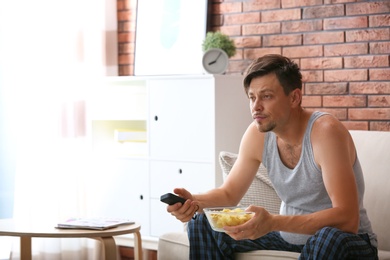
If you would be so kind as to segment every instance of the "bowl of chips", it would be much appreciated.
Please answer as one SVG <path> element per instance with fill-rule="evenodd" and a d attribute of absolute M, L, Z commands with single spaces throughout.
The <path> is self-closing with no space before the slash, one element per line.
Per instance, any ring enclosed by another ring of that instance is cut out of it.
<path fill-rule="evenodd" d="M 249 220 L 254 216 L 254 212 L 249 212 L 245 211 L 245 208 L 235 207 L 217 207 L 213 208 L 205 208 L 204 211 L 209 222 L 213 230 L 220 232 L 226 232 L 222 227 L 229 226 L 235 226 L 243 224 Z"/>

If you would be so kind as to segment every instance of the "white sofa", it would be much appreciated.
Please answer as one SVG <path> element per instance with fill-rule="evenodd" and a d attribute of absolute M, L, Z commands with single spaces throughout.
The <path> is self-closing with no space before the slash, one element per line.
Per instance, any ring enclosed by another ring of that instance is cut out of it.
<path fill-rule="evenodd" d="M 366 131 L 350 131 L 355 143 L 360 161 L 363 169 L 366 189 L 364 202 L 374 230 L 378 237 L 379 260 L 390 259 L 390 224 L 387 222 L 390 218 L 390 132 Z M 268 179 L 266 170 L 261 166 L 255 179 L 247 193 L 240 203 L 245 206 L 251 204 L 264 206 L 271 212 L 278 212 L 280 201 L 272 187 Z M 157 255 L 159 260 L 183 260 L 189 258 L 189 244 L 187 233 L 183 231 L 179 233 L 175 232 L 164 234 L 159 239 Z M 264 250 L 259 250 L 245 253 L 237 253 L 235 258 L 241 260 L 260 259 L 264 260 L 275 259 L 297 259 L 299 254 L 291 252 Z M 224 175 L 228 174 L 231 167 L 235 160 L 235 155 L 227 152 L 221 152 L 220 157 L 220 162 Z"/>

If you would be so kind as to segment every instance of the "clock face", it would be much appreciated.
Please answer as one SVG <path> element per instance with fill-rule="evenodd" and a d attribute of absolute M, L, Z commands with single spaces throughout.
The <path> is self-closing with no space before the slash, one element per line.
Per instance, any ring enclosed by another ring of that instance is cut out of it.
<path fill-rule="evenodd" d="M 221 74 L 225 72 L 228 66 L 229 59 L 227 54 L 226 53 L 226 52 L 221 49 L 215 48 L 213 48 L 208 50 L 204 53 L 202 61 L 204 69 L 209 73 L 212 74 Z"/>

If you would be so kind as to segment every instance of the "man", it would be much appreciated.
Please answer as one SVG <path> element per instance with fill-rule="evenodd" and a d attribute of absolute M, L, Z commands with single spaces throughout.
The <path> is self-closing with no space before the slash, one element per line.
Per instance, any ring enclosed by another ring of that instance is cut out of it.
<path fill-rule="evenodd" d="M 187 200 L 184 204 L 178 203 L 167 207 L 167 211 L 183 222 L 189 221 L 190 259 L 233 259 L 234 252 L 243 252 L 262 249 L 301 252 L 300 259 L 377 259 L 377 241 L 363 205 L 364 182 L 362 172 L 353 141 L 343 124 L 329 114 L 304 110 L 301 106 L 302 96 L 302 78 L 298 66 L 288 58 L 278 55 L 267 55 L 253 61 L 244 75 L 244 87 L 248 96 L 252 115 L 254 120 L 247 129 L 242 139 L 237 160 L 223 185 L 206 193 L 194 195 L 182 188 L 176 188 L 174 192 Z M 250 185 L 261 162 L 268 170 L 269 176 L 282 202 L 279 215 L 273 215 L 263 208 L 253 205 L 246 210 L 255 212 L 255 216 L 249 221 L 242 225 L 224 228 L 226 233 L 212 231 L 203 213 L 191 221 L 193 214 L 207 207 L 236 206 Z"/>

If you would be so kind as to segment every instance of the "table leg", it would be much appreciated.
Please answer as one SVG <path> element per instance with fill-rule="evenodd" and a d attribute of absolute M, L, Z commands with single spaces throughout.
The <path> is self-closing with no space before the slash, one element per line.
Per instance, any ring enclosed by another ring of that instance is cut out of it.
<path fill-rule="evenodd" d="M 138 260 L 143 260 L 142 244 L 141 235 L 139 231 L 135 231 L 137 232 L 134 232 L 134 247 L 135 259 Z"/>
<path fill-rule="evenodd" d="M 112 237 L 102 237 L 98 239 L 102 242 L 104 251 L 105 260 L 112 260 L 117 259 L 117 250 L 114 238 Z"/>
<path fill-rule="evenodd" d="M 32 237 L 26 236 L 21 236 L 20 239 L 20 254 L 21 260 L 31 260 L 32 258 L 31 238 Z"/>

